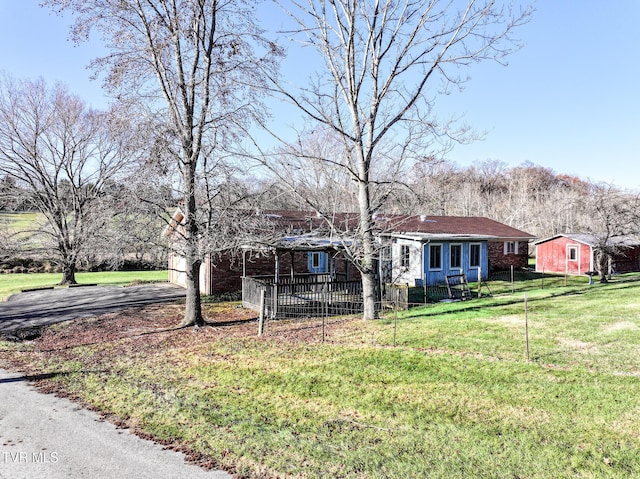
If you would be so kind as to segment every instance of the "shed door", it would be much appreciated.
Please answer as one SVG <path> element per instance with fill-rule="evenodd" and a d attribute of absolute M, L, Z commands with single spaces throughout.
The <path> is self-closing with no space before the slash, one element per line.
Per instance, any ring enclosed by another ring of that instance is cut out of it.
<path fill-rule="evenodd" d="M 569 274 L 574 274 L 578 275 L 582 273 L 580 265 L 580 248 L 578 244 L 567 244 L 566 249 L 566 272 Z"/>

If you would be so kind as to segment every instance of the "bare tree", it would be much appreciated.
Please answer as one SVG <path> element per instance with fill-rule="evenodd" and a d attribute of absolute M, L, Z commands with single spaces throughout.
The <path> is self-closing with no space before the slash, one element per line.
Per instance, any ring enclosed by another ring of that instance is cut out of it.
<path fill-rule="evenodd" d="M 461 169 L 453 163 L 444 161 L 432 161 L 419 163 L 412 171 L 411 180 L 411 189 L 418 201 L 418 210 L 425 214 L 442 215 L 450 215 L 457 214 L 458 206 L 462 199 L 460 192 L 466 178 Z"/>
<path fill-rule="evenodd" d="M 274 75 L 274 60 L 280 53 L 274 44 L 264 41 L 255 20 L 251 2 L 223 0 L 47 0 L 43 3 L 55 9 L 68 8 L 77 16 L 72 36 L 77 40 L 84 40 L 92 29 L 97 29 L 106 40 L 110 55 L 93 63 L 97 71 L 107 71 L 106 88 L 121 100 L 135 101 L 146 108 L 148 115 L 164 121 L 165 150 L 173 159 L 173 166 L 180 174 L 179 188 L 183 202 L 183 240 L 181 249 L 186 259 L 187 295 L 185 312 L 182 325 L 203 325 L 199 288 L 199 272 L 203 257 L 203 239 L 208 232 L 202 230 L 202 216 L 199 212 L 200 204 L 197 192 L 202 183 L 202 161 L 235 140 L 239 128 L 246 130 L 251 119 L 263 115 L 255 86 L 260 84 L 257 65 Z"/>
<path fill-rule="evenodd" d="M 119 175 L 127 159 L 127 133 L 106 114 L 89 109 L 82 100 L 68 92 L 63 86 L 47 87 L 44 81 L 18 81 L 5 76 L 0 81 L 0 174 L 13 180 L 5 183 L 1 194 L 9 199 L 20 197 L 23 206 L 40 212 L 46 220 L 37 228 L 38 240 L 32 245 L 51 255 L 63 270 L 62 284 L 74 284 L 77 263 L 92 245 L 112 216 L 105 192 L 105 184 Z"/>
<path fill-rule="evenodd" d="M 513 49 L 512 30 L 528 20 L 529 10 L 513 10 L 492 0 L 454 2 L 437 0 L 416 0 L 369 2 L 353 0 L 309 0 L 280 3 L 296 25 L 290 30 L 292 37 L 318 54 L 325 66 L 307 88 L 300 89 L 275 79 L 273 89 L 294 104 L 316 128 L 336 132 L 342 148 L 339 162 L 333 158 L 317 158 L 305 151 L 303 142 L 290 144 L 290 155 L 321 162 L 329 168 L 340 167 L 351 180 L 358 206 L 359 222 L 357 237 L 362 250 L 355 260 L 363 281 L 365 319 L 375 317 L 377 258 L 374 216 L 406 173 L 408 165 L 447 147 L 447 141 L 467 139 L 465 128 L 457 128 L 449 121 L 439 121 L 435 113 L 437 94 L 462 84 L 465 79 L 459 76 L 459 68 L 487 59 L 502 61 Z"/>
<path fill-rule="evenodd" d="M 594 185 L 587 203 L 589 221 L 586 225 L 586 230 L 594 237 L 595 265 L 601 282 L 606 283 L 612 269 L 612 261 L 615 255 L 624 255 L 627 248 L 626 242 L 627 238 L 638 234 L 635 220 L 638 216 L 640 203 L 638 197 L 629 195 L 610 184 L 603 183 Z"/>

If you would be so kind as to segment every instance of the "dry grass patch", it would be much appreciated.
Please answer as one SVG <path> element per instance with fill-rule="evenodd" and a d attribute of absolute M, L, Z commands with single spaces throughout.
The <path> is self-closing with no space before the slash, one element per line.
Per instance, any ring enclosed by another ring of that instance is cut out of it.
<path fill-rule="evenodd" d="M 606 332 L 611 332 L 625 330 L 636 330 L 640 329 L 640 327 L 635 323 L 627 321 L 618 321 L 608 326 L 603 330 Z"/>

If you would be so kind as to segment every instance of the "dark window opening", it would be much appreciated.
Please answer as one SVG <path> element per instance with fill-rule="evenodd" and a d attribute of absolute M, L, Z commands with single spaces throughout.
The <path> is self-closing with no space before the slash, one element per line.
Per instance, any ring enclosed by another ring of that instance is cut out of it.
<path fill-rule="evenodd" d="M 481 248 L 479 244 L 471 244 L 470 247 L 470 267 L 475 268 L 479 268 L 481 265 Z"/>
<path fill-rule="evenodd" d="M 429 269 L 435 270 L 442 269 L 442 245 L 436 244 L 431 244 L 429 251 Z"/>
<path fill-rule="evenodd" d="M 461 268 L 462 264 L 462 245 L 458 244 L 451 244 L 450 247 L 450 268 Z"/>

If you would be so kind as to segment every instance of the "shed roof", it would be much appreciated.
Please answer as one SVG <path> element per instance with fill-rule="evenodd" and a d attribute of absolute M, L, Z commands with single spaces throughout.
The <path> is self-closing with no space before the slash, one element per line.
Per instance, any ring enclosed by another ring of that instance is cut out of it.
<path fill-rule="evenodd" d="M 562 233 L 535 242 L 534 245 L 538 245 L 544 243 L 563 237 L 590 246 L 597 246 L 599 241 L 597 236 L 593 234 L 583 233 Z M 640 242 L 638 239 L 628 236 L 621 235 L 619 236 L 615 236 L 608 238 L 607 243 L 611 245 L 631 247 L 636 246 L 640 246 Z"/>

